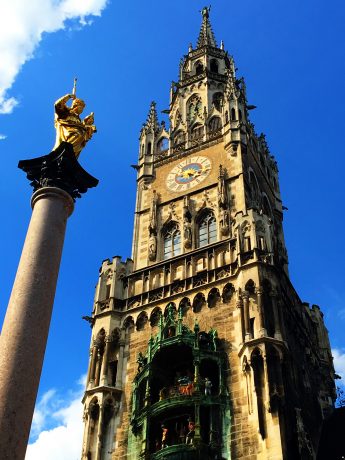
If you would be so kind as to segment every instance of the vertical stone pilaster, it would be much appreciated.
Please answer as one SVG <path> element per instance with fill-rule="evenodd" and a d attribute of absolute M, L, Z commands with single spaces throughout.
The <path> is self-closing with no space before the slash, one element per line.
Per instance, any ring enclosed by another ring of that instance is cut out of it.
<path fill-rule="evenodd" d="M 245 332 L 245 339 L 246 341 L 252 339 L 252 334 L 250 330 L 250 321 L 249 302 L 249 293 L 245 291 L 242 293 L 243 305 L 244 322 Z"/>
<path fill-rule="evenodd" d="M 267 331 L 265 327 L 265 318 L 264 314 L 263 297 L 263 290 L 260 286 L 256 288 L 257 300 L 258 313 L 259 323 L 259 336 L 262 337 L 267 336 Z"/>
<path fill-rule="evenodd" d="M 116 382 L 115 384 L 116 388 L 121 389 L 122 387 L 122 382 L 123 364 L 124 358 L 125 338 L 125 331 L 123 328 L 121 331 L 121 337 L 119 343 L 119 356 L 117 370 L 116 378 Z"/>
<path fill-rule="evenodd" d="M 111 337 L 107 336 L 105 340 L 105 347 L 103 355 L 103 359 L 101 371 L 101 377 L 100 384 L 103 385 L 107 385 L 108 383 L 108 367 L 109 353 Z"/>
<path fill-rule="evenodd" d="M 277 292 L 273 289 L 270 294 L 272 302 L 274 321 L 275 328 L 274 337 L 279 340 L 283 340 L 282 339 L 280 324 L 280 317 L 278 309 Z"/>
<path fill-rule="evenodd" d="M 97 359 L 97 348 L 94 344 L 92 350 L 92 355 L 90 369 L 90 382 L 89 380 L 88 385 L 91 389 L 94 386 L 95 380 L 96 365 Z"/>

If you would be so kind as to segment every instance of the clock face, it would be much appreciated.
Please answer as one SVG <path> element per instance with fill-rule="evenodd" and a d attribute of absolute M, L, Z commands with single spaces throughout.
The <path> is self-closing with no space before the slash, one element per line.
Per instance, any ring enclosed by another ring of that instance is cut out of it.
<path fill-rule="evenodd" d="M 188 158 L 182 161 L 176 166 L 171 170 L 167 177 L 166 182 L 167 187 L 169 190 L 177 192 L 182 191 L 186 191 L 200 183 L 207 177 L 211 170 L 211 163 L 209 159 L 205 157 L 199 156 Z"/>

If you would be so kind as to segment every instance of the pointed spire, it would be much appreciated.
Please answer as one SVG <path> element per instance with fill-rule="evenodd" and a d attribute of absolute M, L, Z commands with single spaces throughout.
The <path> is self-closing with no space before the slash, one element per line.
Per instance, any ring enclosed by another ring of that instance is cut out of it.
<path fill-rule="evenodd" d="M 153 101 L 152 100 L 150 107 L 150 108 L 147 119 L 144 125 L 146 129 L 149 128 L 150 130 L 150 127 L 154 133 L 158 128 L 159 123 L 158 120 L 156 108 L 156 103 Z"/>
<path fill-rule="evenodd" d="M 209 14 L 211 7 L 204 7 L 201 12 L 203 18 L 201 28 L 199 35 L 197 44 L 197 48 L 203 47 L 204 46 L 208 46 L 217 47 L 216 39 L 212 30 L 211 24 L 209 20 Z"/>

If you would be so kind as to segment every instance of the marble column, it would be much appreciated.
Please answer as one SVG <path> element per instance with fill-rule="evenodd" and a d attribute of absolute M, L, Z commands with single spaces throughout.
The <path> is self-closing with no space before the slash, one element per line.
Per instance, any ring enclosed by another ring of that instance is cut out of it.
<path fill-rule="evenodd" d="M 24 460 L 43 362 L 53 305 L 67 222 L 74 209 L 74 200 L 98 184 L 98 180 L 82 169 L 75 156 L 72 144 L 63 141 L 58 147 L 47 155 L 19 162 L 18 167 L 25 172 L 34 192 L 31 202 L 32 206 L 32 214 L 1 333 L 0 346 L 0 454 L 2 460 Z"/>
<path fill-rule="evenodd" d="M 46 345 L 64 240 L 67 220 L 73 211 L 74 205 L 73 200 L 69 194 L 57 187 L 44 187 L 35 192 L 32 198 L 32 215 L 13 287 L 1 333 L 0 370 L 0 434 L 1 456 L 3 460 L 20 460 L 24 458 L 36 399 Z"/>

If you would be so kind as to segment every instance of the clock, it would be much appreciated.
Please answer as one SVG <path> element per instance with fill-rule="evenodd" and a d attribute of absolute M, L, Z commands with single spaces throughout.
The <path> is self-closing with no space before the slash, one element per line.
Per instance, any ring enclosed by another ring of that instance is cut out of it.
<path fill-rule="evenodd" d="M 211 163 L 208 158 L 201 156 L 197 156 L 193 157 L 190 157 L 182 161 L 171 170 L 167 176 L 166 181 L 167 188 L 172 191 L 177 192 L 189 190 L 199 184 L 207 177 L 211 170 Z"/>

